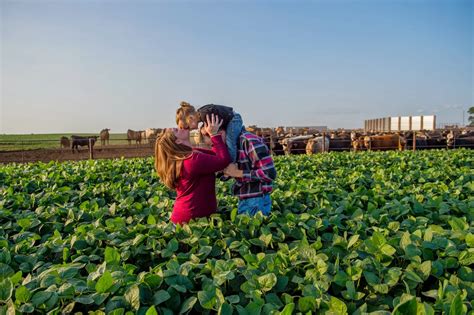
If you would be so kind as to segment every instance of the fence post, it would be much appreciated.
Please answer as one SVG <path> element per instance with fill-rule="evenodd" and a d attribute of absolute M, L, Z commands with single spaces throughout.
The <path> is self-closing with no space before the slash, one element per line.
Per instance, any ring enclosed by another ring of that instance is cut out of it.
<path fill-rule="evenodd" d="M 89 157 L 90 159 L 94 159 L 94 155 L 92 142 L 92 138 L 87 139 L 89 140 Z"/>
<path fill-rule="evenodd" d="M 21 150 L 22 154 L 21 157 L 22 155 L 21 161 L 24 162 L 24 152 L 25 154 L 24 150 L 25 150 L 24 146 L 24 142 L 25 141 L 21 140 Z"/>
<path fill-rule="evenodd" d="M 413 132 L 413 144 L 412 148 L 413 146 L 413 151 L 416 151 L 416 132 Z"/>
<path fill-rule="evenodd" d="M 273 140 L 273 136 L 271 131 L 270 136 L 270 146 L 269 151 L 270 149 L 270 155 L 273 155 L 273 144 L 274 146 Z"/>
<path fill-rule="evenodd" d="M 326 152 L 326 146 L 325 141 L 326 135 L 325 137 L 325 132 L 322 133 L 323 137 L 323 142 L 322 149 L 323 153 Z"/>

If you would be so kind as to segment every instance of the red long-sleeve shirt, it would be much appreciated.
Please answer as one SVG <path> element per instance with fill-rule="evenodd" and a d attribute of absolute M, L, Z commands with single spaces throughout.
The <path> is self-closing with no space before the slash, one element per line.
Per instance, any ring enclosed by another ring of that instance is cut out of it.
<path fill-rule="evenodd" d="M 211 137 L 212 143 L 212 150 L 195 149 L 192 154 L 188 159 L 184 160 L 180 175 L 178 179 L 176 191 L 177 195 L 172 214 L 171 215 L 171 221 L 176 224 L 181 223 L 185 223 L 194 218 L 208 216 L 217 211 L 217 205 L 215 187 L 215 172 L 219 171 L 225 168 L 231 161 L 227 148 L 220 134 Z"/>

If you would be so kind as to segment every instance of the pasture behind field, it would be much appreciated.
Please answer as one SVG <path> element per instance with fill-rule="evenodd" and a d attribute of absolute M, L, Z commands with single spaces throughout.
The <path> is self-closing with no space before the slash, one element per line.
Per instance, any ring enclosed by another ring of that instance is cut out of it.
<path fill-rule="evenodd" d="M 56 149 L 60 148 L 60 138 L 64 136 L 68 137 L 70 140 L 72 135 L 85 136 L 98 136 L 98 134 L 88 133 L 58 133 L 56 134 L 31 134 L 5 135 L 0 135 L 0 151 L 20 151 L 25 150 L 48 149 Z M 126 133 L 110 133 L 109 146 L 128 145 L 127 137 Z M 101 142 L 99 137 L 94 147 L 101 147 Z M 142 141 L 142 145 L 148 144 L 148 140 Z M 133 146 L 135 143 L 133 140 L 132 142 Z"/>

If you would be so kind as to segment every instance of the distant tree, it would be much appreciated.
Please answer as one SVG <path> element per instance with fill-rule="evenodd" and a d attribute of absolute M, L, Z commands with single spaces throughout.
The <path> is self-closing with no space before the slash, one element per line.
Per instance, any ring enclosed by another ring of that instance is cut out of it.
<path fill-rule="evenodd" d="M 469 124 L 469 126 L 474 126 L 474 106 L 473 106 L 468 109 L 469 116 L 468 118 Z"/>

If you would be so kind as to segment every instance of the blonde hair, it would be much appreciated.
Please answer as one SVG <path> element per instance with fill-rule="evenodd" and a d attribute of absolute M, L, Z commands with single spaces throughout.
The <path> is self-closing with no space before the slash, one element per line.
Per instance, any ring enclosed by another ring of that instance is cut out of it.
<path fill-rule="evenodd" d="M 186 145 L 176 143 L 176 137 L 172 129 L 165 129 L 157 139 L 155 145 L 155 169 L 162 182 L 168 187 L 172 189 L 176 189 L 176 183 L 181 171 L 183 161 L 192 155 L 192 148 Z"/>
<path fill-rule="evenodd" d="M 196 109 L 190 104 L 188 102 L 182 101 L 176 113 L 176 124 L 177 124 L 179 128 L 185 129 L 189 129 L 189 120 L 191 116 L 196 115 Z"/>

